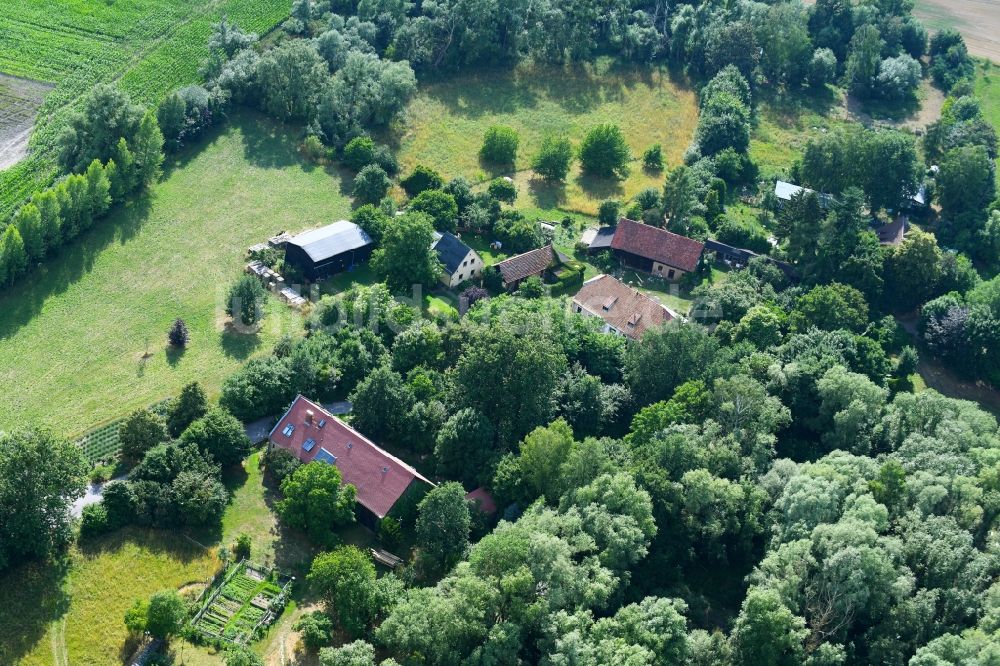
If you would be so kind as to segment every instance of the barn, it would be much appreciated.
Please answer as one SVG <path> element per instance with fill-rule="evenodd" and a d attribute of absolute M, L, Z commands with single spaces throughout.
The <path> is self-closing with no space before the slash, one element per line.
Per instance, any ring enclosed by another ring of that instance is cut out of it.
<path fill-rule="evenodd" d="M 352 222 L 342 220 L 332 224 L 297 235 L 288 240 L 285 247 L 285 263 L 301 272 L 306 279 L 313 280 L 351 269 L 355 265 L 367 262 L 373 249 L 373 241 L 365 231 Z"/>

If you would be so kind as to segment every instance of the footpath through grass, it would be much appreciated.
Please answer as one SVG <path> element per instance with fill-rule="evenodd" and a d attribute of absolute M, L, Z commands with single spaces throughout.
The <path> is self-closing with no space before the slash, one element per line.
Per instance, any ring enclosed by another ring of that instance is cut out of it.
<path fill-rule="evenodd" d="M 0 297 L 0 384 L 16 389 L 0 393 L 0 431 L 35 421 L 68 436 L 174 394 L 187 382 L 200 381 L 211 394 L 248 356 L 269 351 L 281 334 L 300 328 L 301 318 L 275 299 L 269 300 L 268 315 L 258 335 L 241 335 L 226 331 L 224 309 L 225 291 L 242 271 L 245 248 L 278 231 L 312 228 L 348 215 L 350 207 L 338 173 L 302 163 L 296 151 L 294 132 L 254 114 L 239 115 L 202 145 L 196 146 L 146 198 L 118 212 Z M 166 347 L 166 331 L 176 316 L 186 320 L 192 337 L 187 350 L 179 354 Z"/>
<path fill-rule="evenodd" d="M 678 164 L 692 137 L 697 121 L 696 95 L 673 81 L 665 68 L 618 66 L 603 60 L 597 64 L 563 68 L 524 65 L 516 69 L 462 74 L 423 87 L 408 109 L 397 136 L 404 175 L 419 162 L 438 170 L 448 178 L 463 175 L 475 181 L 497 175 L 479 161 L 478 153 L 485 130 L 494 123 L 514 127 L 521 137 L 515 177 L 520 187 L 518 207 L 563 210 L 594 214 L 603 198 L 629 198 L 645 187 L 661 187 L 664 174 L 644 172 L 638 159 L 633 163 L 632 174 L 622 182 L 584 177 L 575 169 L 564 186 L 551 186 L 533 178 L 528 166 L 546 133 L 566 134 L 576 145 L 593 126 L 608 122 L 620 125 L 636 158 L 652 144 L 661 143 L 669 166 Z"/>

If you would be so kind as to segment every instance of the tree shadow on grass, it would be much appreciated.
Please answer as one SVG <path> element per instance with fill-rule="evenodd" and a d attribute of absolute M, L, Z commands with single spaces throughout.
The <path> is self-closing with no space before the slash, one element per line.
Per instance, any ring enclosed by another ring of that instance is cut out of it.
<path fill-rule="evenodd" d="M 34 268 L 15 285 L 0 292 L 0 340 L 11 336 L 38 315 L 48 299 L 62 293 L 92 270 L 95 260 L 107 248 L 115 243 L 124 244 L 136 236 L 149 217 L 152 207 L 153 195 L 147 193 L 127 204 L 115 208 L 108 217 L 95 223 L 94 227 L 82 234 L 40 265 Z"/>
<path fill-rule="evenodd" d="M 69 608 L 70 598 L 63 585 L 69 568 L 68 561 L 53 563 L 31 563 L 10 570 L 0 580 L 0 664 L 16 664 L 44 639 L 51 623 L 65 615 Z"/>
<path fill-rule="evenodd" d="M 554 182 L 539 178 L 533 178 L 529 180 L 528 185 L 531 195 L 538 207 L 544 209 L 553 209 L 558 208 L 565 203 L 566 199 L 565 183 L 561 182 Z"/>
<path fill-rule="evenodd" d="M 176 368 L 182 359 L 186 351 L 186 347 L 179 347 L 175 345 L 169 344 L 165 346 L 165 357 L 168 364 L 171 368 Z"/>
<path fill-rule="evenodd" d="M 624 188 L 621 180 L 613 177 L 606 177 L 583 173 L 576 176 L 575 181 L 581 189 L 589 195 L 601 199 L 620 198 L 624 193 Z"/>
<path fill-rule="evenodd" d="M 259 335 L 256 331 L 250 332 L 244 332 L 233 326 L 227 323 L 225 329 L 220 337 L 220 344 L 226 356 L 239 360 L 244 360 L 254 353 L 261 344 L 261 339 Z"/>
<path fill-rule="evenodd" d="M 149 528 L 136 526 L 126 526 L 112 533 L 95 538 L 80 540 L 78 549 L 85 557 L 95 557 L 105 554 L 115 553 L 127 544 L 131 543 L 157 554 L 164 554 L 185 564 L 189 563 L 203 556 L 205 551 L 203 543 L 197 543 L 188 539 L 182 534 L 174 530 Z"/>

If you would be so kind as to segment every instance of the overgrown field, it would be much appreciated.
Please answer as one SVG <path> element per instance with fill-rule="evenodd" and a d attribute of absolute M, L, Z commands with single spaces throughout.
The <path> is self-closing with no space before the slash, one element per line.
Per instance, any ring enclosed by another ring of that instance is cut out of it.
<path fill-rule="evenodd" d="M 620 125 L 636 158 L 653 143 L 661 143 L 669 166 L 678 164 L 690 142 L 698 119 L 695 94 L 672 81 L 666 69 L 619 67 L 603 62 L 598 65 L 568 68 L 522 67 L 512 71 L 496 71 L 459 75 L 421 87 L 419 95 L 410 105 L 397 135 L 404 174 L 419 163 L 435 168 L 447 177 L 462 175 L 474 180 L 494 175 L 479 160 L 478 153 L 485 130 L 492 124 L 510 125 L 520 133 L 520 144 L 515 177 L 520 187 L 519 207 L 548 210 L 555 209 L 594 214 L 600 201 L 607 198 L 628 198 L 647 186 L 661 186 L 663 173 L 645 173 L 636 159 L 630 177 L 622 182 L 585 178 L 575 169 L 564 186 L 551 186 L 534 179 L 529 164 L 546 133 L 566 134 L 577 144 L 591 127 L 609 122 Z"/>
<path fill-rule="evenodd" d="M 197 70 L 207 54 L 207 40 L 213 23 L 225 16 L 247 30 L 266 33 L 283 20 L 290 12 L 290 0 L 120 0 L 108 3 L 102 0 L 25 0 L 5 4 L 0 19 L 0 72 L 56 84 L 40 110 L 39 122 L 31 142 L 34 154 L 16 167 L 0 173 L 0 220 L 4 217 L 34 189 L 50 180 L 54 173 L 52 148 L 71 108 L 98 82 L 118 81 L 138 101 L 149 104 L 158 102 L 170 89 L 197 80 Z"/>
<path fill-rule="evenodd" d="M 178 534 L 133 528 L 129 528 L 99 539 L 72 554 L 68 575 L 60 576 L 57 568 L 34 565 L 10 572 L 0 584 L 0 663 L 28 666 L 50 666 L 54 663 L 78 666 L 104 666 L 125 661 L 131 649 L 123 649 L 128 635 L 123 622 L 124 614 L 136 598 L 144 598 L 161 589 L 178 589 L 185 585 L 207 581 L 219 567 L 215 555 Z"/>
<path fill-rule="evenodd" d="M 118 212 L 22 282 L 0 296 L 0 385 L 17 388 L 0 394 L 0 430 L 36 420 L 67 436 L 177 393 L 183 384 L 197 379 L 211 392 L 249 356 L 268 350 L 282 333 L 296 330 L 302 320 L 284 305 L 271 298 L 264 326 L 258 335 L 241 335 L 225 331 L 223 305 L 226 290 L 242 269 L 245 248 L 280 230 L 301 230 L 347 216 L 350 208 L 338 174 L 304 164 L 296 152 L 295 132 L 252 114 L 238 116 L 204 144 L 197 145 L 147 197 Z M 187 350 L 177 354 L 166 347 L 166 331 L 175 317 L 185 318 L 192 336 Z"/>

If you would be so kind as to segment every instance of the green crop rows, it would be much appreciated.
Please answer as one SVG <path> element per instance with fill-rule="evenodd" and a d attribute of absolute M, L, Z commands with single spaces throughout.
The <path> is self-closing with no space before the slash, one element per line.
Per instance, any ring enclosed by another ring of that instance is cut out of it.
<path fill-rule="evenodd" d="M 117 458 L 120 448 L 118 432 L 120 423 L 123 419 L 119 419 L 92 429 L 76 440 L 77 444 L 82 447 L 85 458 L 92 464 L 111 460 Z M 164 400 L 150 407 L 150 410 L 163 416 L 170 401 Z"/>
<path fill-rule="evenodd" d="M 99 82 L 117 81 L 139 102 L 156 105 L 169 90 L 198 80 L 198 68 L 207 55 L 207 41 L 212 25 L 224 15 L 243 28 L 264 34 L 289 15 L 291 0 L 137 0 L 112 3 L 87 0 L 24 0 L 6 5 L 0 19 L 0 72 L 55 83 L 41 108 L 31 142 L 33 155 L 13 168 L 0 172 L 0 221 L 6 218 L 32 191 L 49 183 L 55 178 L 55 141 L 82 96 Z"/>

